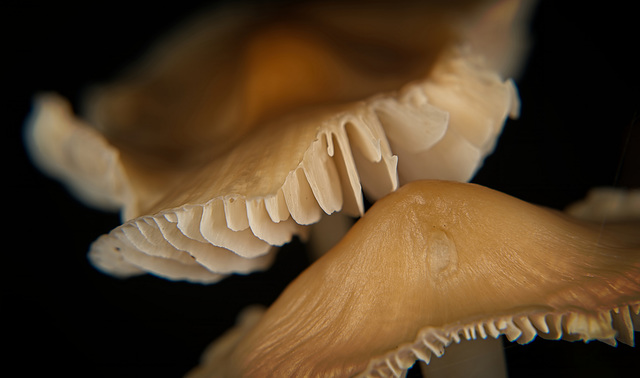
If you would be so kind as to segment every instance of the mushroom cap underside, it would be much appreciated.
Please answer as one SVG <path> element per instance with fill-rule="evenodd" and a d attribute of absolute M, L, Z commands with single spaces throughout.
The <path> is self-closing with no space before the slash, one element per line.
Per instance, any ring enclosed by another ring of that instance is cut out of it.
<path fill-rule="evenodd" d="M 162 43 L 140 65 L 115 83 L 97 88 L 88 100 L 89 122 L 77 119 L 67 101 L 54 95 L 41 96 L 28 123 L 27 142 L 34 161 L 46 171 L 67 183 L 84 201 L 110 209 L 120 205 L 125 223 L 94 243 L 89 257 L 103 271 L 122 277 L 149 272 L 172 279 L 212 282 L 227 274 L 260 270 L 268 266 L 266 255 L 296 235 L 305 236 L 301 226 L 317 222 L 323 214 L 340 211 L 357 216 L 364 211 L 362 190 L 374 201 L 406 181 L 429 178 L 466 181 L 472 177 L 486 155 L 492 151 L 506 118 L 517 114 L 519 105 L 514 85 L 486 66 L 484 60 L 466 49 L 449 45 L 455 40 L 447 37 L 436 43 L 426 31 L 406 43 L 430 50 L 416 53 L 420 75 L 407 77 L 401 68 L 402 78 L 383 88 L 298 104 L 297 85 L 275 97 L 263 91 L 263 78 L 276 71 L 288 78 L 290 61 L 282 57 L 312 57 L 319 54 L 328 59 L 323 69 L 342 62 L 348 71 L 354 69 L 354 57 L 341 57 L 342 47 L 329 44 L 345 32 L 336 21 L 324 16 L 324 11 L 300 13 L 319 20 L 304 26 L 297 21 L 260 22 L 239 35 L 237 45 L 213 45 L 219 54 L 200 48 L 234 33 L 248 23 L 253 25 L 255 14 L 236 15 L 220 23 L 211 23 L 208 16 Z M 450 10 L 441 19 L 427 12 L 431 4 L 412 12 L 405 8 L 393 17 L 412 16 L 402 28 L 425 28 L 419 17 L 436 18 L 445 36 L 455 33 L 456 24 L 471 16 Z M 243 119 L 247 105 L 259 97 L 269 101 L 281 97 L 285 99 L 283 107 L 268 105 L 265 109 L 280 109 L 277 114 L 262 115 L 262 110 L 252 110 L 251 122 Z M 360 39 L 382 20 L 372 12 L 355 18 L 363 22 L 350 38 Z M 224 74 L 228 56 L 246 58 L 246 64 L 231 64 L 233 73 Z M 318 58 L 300 63 L 315 78 Z M 384 36 L 366 43 L 385 45 L 396 37 Z M 312 27 L 327 24 L 332 33 L 315 33 Z M 228 261 L 239 261 L 237 257 L 248 258 L 235 268 Z M 238 136 L 219 136 L 230 130 L 239 131 Z M 210 59 L 210 65 L 201 65 L 210 55 L 227 57 Z M 448 26 L 441 22 L 452 17 L 459 20 Z M 366 92 L 375 94 L 354 101 Z M 187 34 L 194 39 L 180 43 Z M 300 52 L 317 48 L 313 54 Z M 219 76 L 225 80 L 213 86 Z M 226 84 L 236 89 L 224 91 Z M 225 256 L 220 264 L 215 256 Z"/>
<path fill-rule="evenodd" d="M 410 85 L 392 97 L 376 96 L 364 102 L 331 107 L 331 112 L 309 111 L 266 126 L 225 155 L 205 165 L 186 168 L 180 174 L 191 173 L 155 204 L 150 215 L 133 218 L 94 245 L 102 256 L 91 259 L 105 271 L 120 276 L 150 272 L 172 279 L 190 279 L 188 274 L 171 272 L 173 264 L 180 272 L 196 270 L 206 277 L 209 269 L 217 278 L 221 274 L 252 271 L 245 265 L 230 270 L 218 264 L 213 256 L 223 254 L 221 248 L 244 257 L 264 255 L 274 245 L 285 243 L 294 235 L 303 235 L 299 225 L 315 223 L 323 213 L 342 211 L 355 216 L 363 211 L 362 187 L 375 198 L 383 195 L 397 187 L 396 160 L 390 149 L 390 144 L 402 158 L 399 169 L 401 182 L 428 177 L 467 179 L 491 150 L 506 116 L 516 101 L 512 84 L 502 82 L 465 53 L 455 52 L 435 67 L 433 80 L 419 85 Z M 148 191 L 135 189 L 121 152 L 84 122 L 74 117 L 68 104 L 61 98 L 50 95 L 42 97 L 31 124 L 31 143 L 33 155 L 48 172 L 68 181 L 79 195 L 112 206 L 119 201 L 128 202 Z M 202 247 L 218 251 L 207 258 L 192 249 Z M 265 269 L 264 260 L 253 260 L 256 270 Z M 129 250 L 126 257 L 113 252 Z M 480 103 L 491 104 L 495 105 L 478 107 Z M 170 256 L 180 256 L 177 263 Z"/>
<path fill-rule="evenodd" d="M 434 181 L 420 181 L 408 184 L 378 201 L 335 247 L 299 276 L 267 311 L 262 318 L 226 351 L 217 350 L 218 359 L 203 364 L 202 371 L 214 371 L 220 376 L 250 376 L 260 374 L 325 376 L 392 375 L 411 366 L 416 359 L 427 360 L 434 354 L 440 357 L 444 347 L 461 339 L 503 335 L 524 344 L 538 336 L 554 339 L 585 340 L 598 339 L 615 345 L 615 339 L 633 345 L 633 318 L 637 322 L 640 309 L 640 234 L 620 232 L 574 219 L 556 211 L 535 206 L 498 192 L 477 185 Z"/>
<path fill-rule="evenodd" d="M 299 163 L 311 140 L 320 139 L 326 124 L 344 113 L 360 116 L 359 102 L 381 97 L 393 100 L 375 110 L 385 130 L 376 138 L 390 137 L 397 157 L 406 152 L 406 181 L 416 176 L 464 181 L 470 179 L 482 160 L 491 150 L 507 116 L 518 114 L 518 100 L 512 83 L 504 79 L 480 52 L 471 48 L 471 53 L 451 52 L 467 42 L 468 24 L 474 25 L 482 15 L 495 13 L 496 4 L 511 4 L 510 8 L 518 8 L 519 1 L 464 1 L 452 6 L 436 1 L 405 0 L 401 5 L 384 2 L 362 2 L 358 0 L 342 2 L 301 1 L 272 9 L 239 6 L 218 9 L 195 20 L 164 40 L 121 77 L 113 82 L 94 87 L 86 97 L 87 120 L 118 150 L 134 196 L 124 210 L 126 220 L 184 204 L 172 194 L 188 192 L 193 204 L 216 198 L 210 194 L 223 186 L 225 195 L 241 195 L 248 198 L 272 195 L 283 183 L 283 174 L 272 173 L 266 181 L 260 174 L 265 168 L 245 168 L 245 161 L 225 158 L 247 148 L 291 156 L 290 160 L 269 162 L 270 167 L 282 168 L 285 175 Z M 424 99 L 410 100 L 426 102 L 437 109 L 415 113 L 392 102 L 415 86 Z M 308 135 L 287 143 L 252 145 L 248 140 L 261 140 L 275 132 L 274 138 L 287 139 L 278 130 L 290 128 L 293 122 Z M 449 164 L 422 167 L 412 162 L 425 157 L 414 155 L 432 148 L 449 151 Z M 209 188 L 212 179 L 224 182 L 213 189 L 189 189 L 205 180 Z M 236 176 L 241 169 L 259 178 L 247 184 Z M 374 200 L 387 193 L 365 186 Z M 236 166 L 243 168 L 219 173 L 219 167 Z M 251 155 L 251 164 L 259 164 L 264 157 Z M 508 25 L 515 16 L 508 12 L 502 17 Z M 414 128 L 395 126 L 401 116 L 400 123 L 414 123 Z M 369 65 L 384 65 L 386 61 L 390 67 L 374 69 Z M 499 30 L 507 35 L 510 24 Z"/>

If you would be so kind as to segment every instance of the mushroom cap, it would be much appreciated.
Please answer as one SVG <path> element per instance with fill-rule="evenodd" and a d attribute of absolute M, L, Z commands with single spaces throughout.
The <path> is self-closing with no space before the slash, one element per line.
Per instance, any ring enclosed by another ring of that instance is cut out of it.
<path fill-rule="evenodd" d="M 33 108 L 25 123 L 25 144 L 31 159 L 43 172 L 64 182 L 72 193 L 88 205 L 106 210 L 117 211 L 124 203 L 130 203 L 130 191 L 117 148 L 110 144 L 104 136 L 84 121 L 74 115 L 69 102 L 60 96 L 52 93 L 44 93 L 36 96 Z"/>
<path fill-rule="evenodd" d="M 317 222 L 322 215 L 340 211 L 356 217 L 364 212 L 363 190 L 372 201 L 396 189 L 400 183 L 427 178 L 468 181 L 491 151 L 507 117 L 519 113 L 516 87 L 458 42 L 486 4 L 465 1 L 462 10 L 439 3 L 408 0 L 405 7 L 392 7 L 386 2 L 371 2 L 362 13 L 361 2 L 304 2 L 275 15 L 260 8 L 231 8 L 201 17 L 151 50 L 148 56 L 113 83 L 92 89 L 85 103 L 88 121 L 78 120 L 65 100 L 51 94 L 38 98 L 26 132 L 35 162 L 73 188 L 91 204 L 107 208 L 120 206 L 125 223 L 91 245 L 90 259 L 99 269 L 120 277 L 149 272 L 172 279 L 214 282 L 225 275 L 265 269 L 273 258 L 274 248 L 307 233 L 302 226 Z M 341 17 L 330 17 L 339 5 Z M 100 170 L 88 165 L 91 161 L 99 162 Z M 89 141 L 77 146 L 77 139 Z"/>
<path fill-rule="evenodd" d="M 433 355 L 440 356 L 452 342 L 505 335 L 511 342 L 528 343 L 536 337 L 587 341 L 596 339 L 615 345 L 617 340 L 633 345 L 633 323 L 640 319 L 640 232 L 627 233 L 572 218 L 560 212 L 536 206 L 487 188 L 472 184 L 437 181 L 416 181 L 377 201 L 337 245 L 292 282 L 260 319 L 244 323 L 241 340 L 228 340 L 225 347 L 211 346 L 212 355 L 189 377 L 198 377 L 214 371 L 217 376 L 398 376 L 417 360 L 429 361 Z"/>

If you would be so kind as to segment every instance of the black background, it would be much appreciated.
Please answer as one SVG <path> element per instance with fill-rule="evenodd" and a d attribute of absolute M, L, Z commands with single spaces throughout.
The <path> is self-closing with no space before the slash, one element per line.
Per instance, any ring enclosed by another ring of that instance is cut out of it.
<path fill-rule="evenodd" d="M 185 0 L 168 6 L 143 6 L 133 1 L 88 2 L 80 6 L 67 2 L 5 1 L 2 6 L 2 101 L 3 127 L 10 133 L 2 153 L 6 172 L 3 182 L 6 194 L 2 272 L 2 345 L 10 353 L 2 353 L 3 369 L 18 368 L 22 377 L 50 373 L 71 377 L 179 377 L 196 364 L 203 347 L 232 325 L 239 310 L 251 303 L 269 304 L 308 263 L 298 241 L 283 247 L 273 268 L 267 272 L 230 278 L 212 286 L 170 282 L 150 276 L 121 281 L 98 273 L 88 263 L 85 256 L 90 242 L 119 224 L 119 216 L 88 209 L 70 196 L 60 184 L 40 174 L 29 162 L 22 145 L 22 125 L 34 93 L 52 89 L 76 102 L 87 85 L 109 79 L 136 57 L 157 36 L 202 6 L 202 1 Z M 497 148 L 474 181 L 531 202 L 560 209 L 583 196 L 590 187 L 606 185 L 640 186 L 640 76 L 637 55 L 640 37 L 638 17 L 625 2 L 574 2 L 542 1 L 532 23 L 533 49 L 524 74 L 518 82 L 523 105 L 521 119 L 508 123 Z M 623 345 L 613 348 L 601 343 L 549 342 L 537 339 L 525 347 L 509 343 L 506 350 L 511 377 L 534 375 L 600 377 L 624 376 L 640 366 L 640 350 Z"/>

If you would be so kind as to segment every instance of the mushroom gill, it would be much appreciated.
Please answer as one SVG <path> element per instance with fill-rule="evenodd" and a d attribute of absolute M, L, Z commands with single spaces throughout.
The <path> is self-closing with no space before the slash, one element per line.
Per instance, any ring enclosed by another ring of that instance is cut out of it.
<path fill-rule="evenodd" d="M 86 120 L 77 119 L 67 101 L 53 94 L 38 97 L 27 127 L 27 144 L 35 163 L 68 184 L 83 200 L 103 208 L 121 207 L 124 224 L 98 239 L 91 247 L 90 259 L 100 270 L 122 277 L 149 272 L 171 279 L 214 282 L 227 275 L 265 269 L 273 259 L 273 251 L 296 235 L 305 237 L 304 225 L 316 223 L 322 215 L 340 211 L 356 217 L 364 212 L 363 191 L 372 201 L 396 189 L 399 183 L 426 178 L 468 181 L 493 147 L 507 117 L 517 115 L 519 104 L 514 84 L 484 62 L 482 52 L 463 45 L 471 31 L 482 30 L 481 15 L 501 4 L 520 4 L 516 1 L 467 1 L 451 6 L 439 1 L 369 2 L 355 1 L 295 2 L 282 7 L 243 6 L 220 9 L 195 20 L 153 48 L 144 59 L 111 84 L 94 87 L 85 99 Z M 505 12 L 504 33 L 509 34 L 514 13 Z"/>
<path fill-rule="evenodd" d="M 253 313 L 246 322 L 204 354 L 202 365 L 190 372 L 189 378 L 209 376 L 399 376 L 418 359 L 428 363 L 433 356 L 441 357 L 449 345 L 464 340 L 495 338 L 503 334 L 510 340 L 524 345 L 538 336 L 543 338 L 587 341 L 596 339 L 616 346 L 616 340 L 633 345 L 633 324 L 640 320 L 640 233 L 614 230 L 570 217 L 560 212 L 536 206 L 482 186 L 442 181 L 415 181 L 377 201 L 336 246 L 300 275 L 261 317 Z"/>

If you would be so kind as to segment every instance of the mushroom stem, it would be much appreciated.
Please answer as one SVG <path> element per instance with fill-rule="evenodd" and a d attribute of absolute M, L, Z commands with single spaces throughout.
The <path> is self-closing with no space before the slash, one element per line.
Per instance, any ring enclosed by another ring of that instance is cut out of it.
<path fill-rule="evenodd" d="M 419 361 L 422 376 L 430 378 L 449 377 L 496 378 L 505 378 L 508 376 L 506 363 L 502 341 L 502 337 L 496 338 L 488 337 L 485 339 L 480 339 L 468 341 L 464 340 L 457 344 L 453 344 L 447 347 L 446 352 L 441 358 L 432 359 L 429 365 L 423 361 Z"/>
<path fill-rule="evenodd" d="M 329 215 L 324 215 L 319 222 L 313 225 L 310 230 L 309 240 L 307 249 L 308 251 L 308 256 L 311 261 L 315 261 L 336 245 L 349 230 L 354 222 L 354 218 L 341 212 Z"/>

